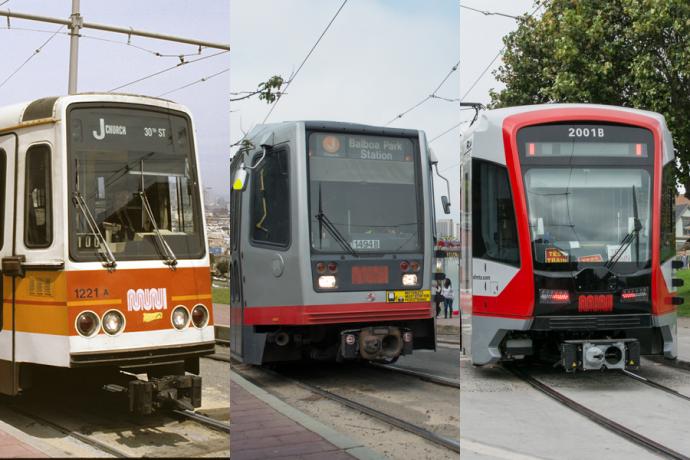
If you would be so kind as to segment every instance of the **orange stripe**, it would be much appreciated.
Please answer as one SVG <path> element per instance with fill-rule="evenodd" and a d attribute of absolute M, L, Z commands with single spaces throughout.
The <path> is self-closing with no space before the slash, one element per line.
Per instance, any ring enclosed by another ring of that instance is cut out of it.
<path fill-rule="evenodd" d="M 21 332 L 27 332 L 60 335 L 69 335 L 68 311 L 67 308 L 57 308 L 51 305 L 15 304 L 15 330 Z M 11 329 L 12 315 L 11 305 L 5 305 L 3 312 L 3 329 Z"/>

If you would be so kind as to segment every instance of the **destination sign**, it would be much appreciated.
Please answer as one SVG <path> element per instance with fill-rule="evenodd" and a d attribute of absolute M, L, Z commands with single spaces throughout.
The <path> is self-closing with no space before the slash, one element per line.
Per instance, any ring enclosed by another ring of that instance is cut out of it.
<path fill-rule="evenodd" d="M 166 150 L 173 146 L 187 148 L 187 134 L 186 121 L 181 117 L 155 112 L 149 112 L 141 110 L 106 108 L 82 108 L 72 110 L 70 114 L 71 141 L 83 146 L 105 148 L 116 146 L 126 146 L 130 149 L 159 149 L 163 146 Z"/>
<path fill-rule="evenodd" d="M 414 158 L 413 142 L 409 139 L 393 137 L 335 133 L 312 133 L 309 138 L 309 155 L 324 158 L 341 158 L 367 160 L 412 162 Z"/>

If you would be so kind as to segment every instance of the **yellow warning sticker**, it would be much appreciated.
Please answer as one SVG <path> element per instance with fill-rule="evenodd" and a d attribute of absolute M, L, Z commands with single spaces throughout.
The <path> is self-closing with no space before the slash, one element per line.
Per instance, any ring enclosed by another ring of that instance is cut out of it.
<path fill-rule="evenodd" d="M 401 303 L 424 302 L 430 302 L 431 298 L 430 290 L 397 290 L 393 291 L 387 291 L 386 296 L 386 301 L 390 303 Z"/>
<path fill-rule="evenodd" d="M 161 312 L 153 312 L 151 313 L 144 313 L 143 316 L 143 322 L 146 323 L 162 319 L 163 317 L 163 313 Z"/>

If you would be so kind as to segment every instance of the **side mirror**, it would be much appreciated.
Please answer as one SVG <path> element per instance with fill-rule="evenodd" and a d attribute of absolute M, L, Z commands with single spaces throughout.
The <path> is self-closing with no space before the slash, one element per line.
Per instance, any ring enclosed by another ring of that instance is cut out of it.
<path fill-rule="evenodd" d="M 247 181 L 247 172 L 244 168 L 244 165 L 241 165 L 239 169 L 235 173 L 233 180 L 233 184 L 232 186 L 233 190 L 238 191 L 243 191 L 246 189 Z"/>
<path fill-rule="evenodd" d="M 450 214 L 450 205 L 451 205 L 447 196 L 442 196 L 441 199 L 443 209 L 445 214 Z"/>

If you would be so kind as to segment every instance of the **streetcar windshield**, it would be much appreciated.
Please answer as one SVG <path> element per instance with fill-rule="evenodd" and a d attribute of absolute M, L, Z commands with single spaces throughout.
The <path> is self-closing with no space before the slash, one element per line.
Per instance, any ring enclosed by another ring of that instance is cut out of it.
<path fill-rule="evenodd" d="M 419 153 L 415 142 L 409 138 L 377 136 L 346 133 L 333 133 L 313 132 L 308 138 L 309 171 L 310 177 L 310 212 L 311 244 L 315 251 L 332 253 L 351 252 L 345 244 L 349 245 L 355 252 L 386 252 L 397 251 L 406 252 L 419 251 L 421 247 L 421 237 L 416 172 Z M 331 223 L 336 231 L 328 231 Z"/>
<path fill-rule="evenodd" d="M 192 149 L 191 126 L 186 118 L 168 112 L 127 108 L 108 108 L 85 106 L 72 109 L 69 113 L 69 178 L 68 183 L 70 196 L 80 193 L 88 210 L 117 261 L 153 259 L 161 258 L 161 236 L 178 258 L 197 258 L 203 256 L 204 248 L 196 168 Z M 86 261 L 98 260 L 99 237 L 89 227 L 85 213 L 76 206 L 70 206 L 70 252 L 73 260 Z M 160 235 L 154 230 L 157 225 Z"/>
<path fill-rule="evenodd" d="M 536 268 L 551 270 L 568 269 L 585 264 L 605 264 L 615 257 L 619 262 L 616 267 L 632 266 L 640 268 L 650 263 L 650 249 L 651 225 L 650 221 L 651 181 L 649 172 L 644 169 L 596 168 L 570 167 L 544 168 L 534 167 L 527 170 L 524 180 L 527 197 L 532 246 Z M 629 234 L 634 237 L 630 245 L 622 244 Z M 637 221 L 642 229 L 635 230 Z"/>

